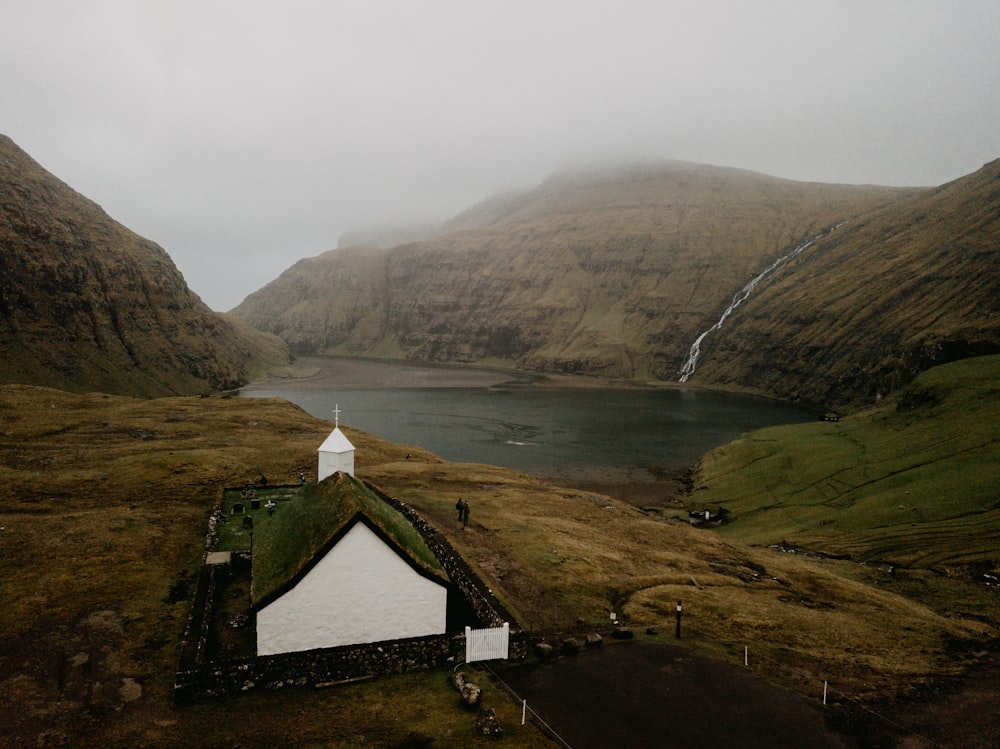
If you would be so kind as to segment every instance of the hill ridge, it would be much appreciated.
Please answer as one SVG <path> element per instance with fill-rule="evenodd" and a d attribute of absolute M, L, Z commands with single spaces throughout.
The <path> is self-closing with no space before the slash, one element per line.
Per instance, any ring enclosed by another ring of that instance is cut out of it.
<path fill-rule="evenodd" d="M 267 362 L 278 363 L 288 361 L 284 343 L 254 330 L 241 321 L 213 312 L 192 292 L 165 250 L 111 219 L 101 207 L 49 173 L 6 136 L 0 135 L 0 300 L 0 345 L 5 353 L 0 364 L 0 382 L 42 384 L 79 392 L 92 390 L 135 395 L 193 394 L 237 387 Z"/>

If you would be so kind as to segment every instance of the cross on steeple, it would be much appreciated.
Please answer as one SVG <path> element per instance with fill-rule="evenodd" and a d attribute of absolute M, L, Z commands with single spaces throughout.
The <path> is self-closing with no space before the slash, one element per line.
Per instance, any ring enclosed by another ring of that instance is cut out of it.
<path fill-rule="evenodd" d="M 335 418 L 335 427 L 339 427 L 339 415 L 340 413 L 339 404 L 335 404 L 335 408 L 333 411 Z"/>

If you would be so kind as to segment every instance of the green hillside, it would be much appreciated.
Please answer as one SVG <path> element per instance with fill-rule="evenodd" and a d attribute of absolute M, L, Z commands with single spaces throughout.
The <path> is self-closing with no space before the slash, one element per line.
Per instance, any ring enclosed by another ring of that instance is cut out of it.
<path fill-rule="evenodd" d="M 780 544 L 866 562 L 879 561 L 905 566 L 933 568 L 982 564 L 999 559 L 997 539 L 1000 534 L 1000 355 L 970 359 L 934 368 L 919 376 L 893 403 L 877 410 L 838 421 L 767 429 L 752 433 L 705 456 L 697 468 L 692 500 L 695 506 L 725 506 L 732 515 L 719 532 L 732 539 L 759 545 Z"/>

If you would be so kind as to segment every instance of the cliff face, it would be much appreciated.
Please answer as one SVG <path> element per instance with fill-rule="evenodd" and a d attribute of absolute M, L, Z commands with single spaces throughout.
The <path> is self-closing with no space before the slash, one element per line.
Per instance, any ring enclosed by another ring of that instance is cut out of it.
<path fill-rule="evenodd" d="M 1000 352 L 1000 163 L 998 159 L 967 177 L 858 218 L 808 249 L 756 294 L 717 332 L 706 338 L 703 360 L 691 382 L 738 383 L 780 396 L 836 406 L 870 403 L 904 384 L 928 367 L 964 357 Z"/>
<path fill-rule="evenodd" d="M 5 136 L 0 136 L 0 352 L 0 382 L 40 384 L 72 391 L 96 391 L 147 396 L 196 393 L 239 386 L 263 362 L 288 361 L 284 343 L 210 310 L 187 286 L 165 250 L 114 222 L 101 208 L 49 174 Z"/>
<path fill-rule="evenodd" d="M 259 329 L 279 334 L 295 351 L 387 356 L 417 360 L 498 363 L 526 369 L 632 378 L 674 379 L 695 336 L 711 324 L 736 289 L 794 244 L 850 217 L 915 196 L 918 190 L 797 183 L 743 171 L 675 162 L 616 171 L 563 174 L 552 178 L 534 190 L 485 202 L 446 224 L 449 231 L 436 238 L 389 248 L 344 248 L 301 261 L 232 311 Z"/>

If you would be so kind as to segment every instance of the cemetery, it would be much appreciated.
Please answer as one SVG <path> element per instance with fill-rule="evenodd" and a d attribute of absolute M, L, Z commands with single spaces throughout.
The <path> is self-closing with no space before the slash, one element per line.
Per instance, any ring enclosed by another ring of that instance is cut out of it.
<path fill-rule="evenodd" d="M 411 508 L 354 476 L 353 448 L 337 427 L 319 450 L 317 482 L 267 486 L 266 479 L 223 490 L 209 523 L 204 556 L 175 679 L 175 699 L 181 702 L 242 691 L 309 685 L 325 685 L 476 660 L 472 642 L 490 642 L 481 658 L 524 658 L 527 638 L 506 609 L 445 538 Z"/>

